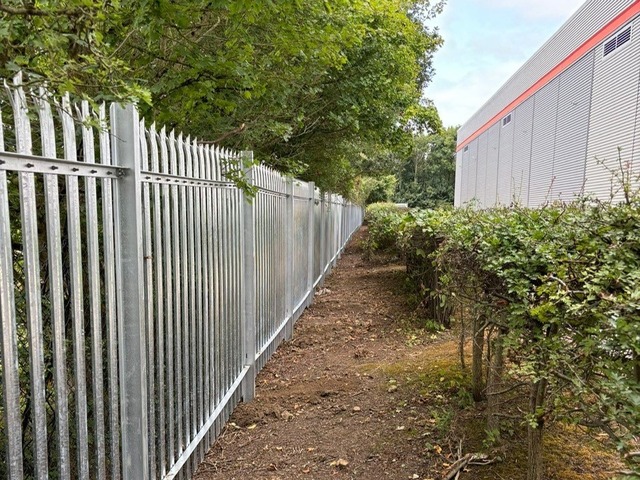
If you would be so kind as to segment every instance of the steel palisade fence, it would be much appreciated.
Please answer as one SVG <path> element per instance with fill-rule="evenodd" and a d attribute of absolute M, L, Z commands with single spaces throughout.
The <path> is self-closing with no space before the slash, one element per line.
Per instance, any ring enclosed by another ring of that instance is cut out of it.
<path fill-rule="evenodd" d="M 129 480 L 190 478 L 239 401 L 253 399 L 256 375 L 283 339 L 291 338 L 294 324 L 362 221 L 362 209 L 336 195 L 320 193 L 313 184 L 290 179 L 262 165 L 246 168 L 246 177 L 256 192 L 253 198 L 225 177 L 229 170 L 251 164 L 251 153 L 221 149 L 153 126 L 146 128 L 134 106 L 102 105 L 95 112 L 86 101 L 75 105 L 66 97 L 56 100 L 43 91 L 25 93 L 17 77 L 0 98 L 0 312 L 1 318 L 0 479 L 120 479 Z"/>

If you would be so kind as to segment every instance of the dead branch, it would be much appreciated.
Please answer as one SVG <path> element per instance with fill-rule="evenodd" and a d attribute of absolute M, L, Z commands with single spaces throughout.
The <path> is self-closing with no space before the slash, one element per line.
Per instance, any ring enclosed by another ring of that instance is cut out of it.
<path fill-rule="evenodd" d="M 490 395 L 495 396 L 504 394 L 509 392 L 519 387 L 528 385 L 529 384 L 525 382 L 521 382 L 519 383 L 514 385 L 500 391 L 496 392 L 487 392 L 486 395 Z"/>
<path fill-rule="evenodd" d="M 465 455 L 454 463 L 448 471 L 442 478 L 442 480 L 451 480 L 458 476 L 463 469 L 469 465 L 473 465 L 482 466 L 491 464 L 499 461 L 499 458 L 489 459 L 485 454 L 475 453 L 471 453 Z"/>
<path fill-rule="evenodd" d="M 455 462 L 451 467 L 448 472 L 444 475 L 442 480 L 451 480 L 455 477 L 468 465 L 472 458 L 474 454 L 468 454 L 463 457 Z"/>

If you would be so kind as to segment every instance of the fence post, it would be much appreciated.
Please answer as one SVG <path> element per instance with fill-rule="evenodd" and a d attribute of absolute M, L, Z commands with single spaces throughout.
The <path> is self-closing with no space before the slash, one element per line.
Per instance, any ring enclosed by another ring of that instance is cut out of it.
<path fill-rule="evenodd" d="M 295 234 L 294 230 L 295 226 L 294 221 L 294 189 L 292 177 L 286 177 L 286 187 L 285 230 L 285 291 L 285 301 L 286 309 L 285 318 L 288 318 L 285 330 L 285 340 L 288 341 L 292 339 L 293 335 L 293 306 L 294 260 L 294 242 Z"/>
<path fill-rule="evenodd" d="M 332 259 L 331 264 L 332 269 L 336 266 L 339 250 L 339 243 L 338 239 L 339 231 L 339 227 L 337 224 L 337 220 L 339 215 L 339 211 L 337 203 L 337 194 L 330 194 L 330 200 L 332 207 L 333 212 L 332 217 L 332 228 L 331 251 L 330 258 Z"/>
<path fill-rule="evenodd" d="M 307 268 L 307 290 L 306 288 L 307 295 L 306 306 L 311 304 L 313 297 L 312 293 L 314 284 L 314 262 L 315 228 L 315 217 L 314 213 L 315 207 L 315 182 L 309 182 L 308 185 L 309 190 L 308 193 L 309 197 L 308 206 L 308 253 L 307 257 L 308 261 Z"/>
<path fill-rule="evenodd" d="M 326 242 L 327 230 L 326 193 L 323 192 L 321 196 L 321 237 L 320 246 L 321 268 L 321 277 L 319 285 L 323 285 L 324 283 L 325 276 L 327 264 L 327 240 Z"/>
<path fill-rule="evenodd" d="M 133 105 L 121 106 L 113 103 L 111 107 L 112 146 L 114 165 L 124 168 L 115 185 L 115 234 L 118 325 L 119 347 L 122 472 L 123 480 L 145 480 L 149 478 L 149 466 L 147 408 L 147 371 L 144 314 L 144 298 L 142 208 L 140 161 L 140 146 L 138 112 Z"/>
<path fill-rule="evenodd" d="M 242 306 L 242 318 L 243 358 L 244 366 L 249 368 L 242 382 L 242 398 L 244 402 L 251 401 L 255 396 L 255 381 L 256 373 L 255 368 L 256 346 L 256 297 L 255 248 L 254 236 L 255 228 L 255 212 L 253 200 L 247 192 L 243 192 L 243 235 L 242 239 L 243 251 L 243 292 L 244 298 Z M 254 185 L 253 156 L 253 151 L 242 151 L 242 157 L 247 185 Z"/>

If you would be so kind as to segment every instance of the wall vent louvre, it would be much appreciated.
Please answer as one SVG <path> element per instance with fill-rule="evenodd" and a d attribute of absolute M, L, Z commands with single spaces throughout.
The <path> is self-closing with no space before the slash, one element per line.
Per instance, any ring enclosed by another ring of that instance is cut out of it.
<path fill-rule="evenodd" d="M 612 52 L 616 49 L 616 39 L 615 37 L 605 43 L 604 46 L 604 56 L 606 56 Z"/>
<path fill-rule="evenodd" d="M 603 56 L 606 56 L 610 54 L 618 48 L 630 41 L 631 37 L 631 26 L 629 26 L 623 30 L 615 36 L 611 38 L 604 43 Z"/>
<path fill-rule="evenodd" d="M 463 152 L 467 152 L 469 150 L 469 146 L 468 145 L 464 147 Z"/>
<path fill-rule="evenodd" d="M 502 125 L 503 127 L 510 123 L 512 119 L 512 115 L 511 113 L 509 114 L 503 118 L 502 123 Z"/>
<path fill-rule="evenodd" d="M 630 40 L 631 36 L 631 28 L 630 26 L 616 36 L 617 43 L 616 47 L 619 47 Z"/>

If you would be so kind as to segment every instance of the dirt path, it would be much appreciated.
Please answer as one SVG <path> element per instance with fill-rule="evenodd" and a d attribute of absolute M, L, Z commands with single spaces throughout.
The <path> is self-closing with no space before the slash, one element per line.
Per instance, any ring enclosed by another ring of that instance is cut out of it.
<path fill-rule="evenodd" d="M 434 335 L 416 327 L 404 283 L 404 267 L 399 263 L 374 263 L 363 261 L 360 244 L 366 233 L 361 230 L 349 245 L 338 265 L 317 294 L 314 303 L 297 322 L 293 340 L 282 345 L 257 378 L 257 397 L 253 402 L 239 405 L 222 434 L 198 470 L 195 480 L 286 480 L 357 479 L 361 480 L 412 479 L 432 480 L 440 477 L 456 459 L 461 443 L 464 453 L 487 450 L 483 407 L 471 408 L 472 401 L 465 386 L 467 377 L 460 371 L 456 342 L 449 333 Z M 550 445 L 545 477 L 549 480 L 593 480 L 610 478 L 610 471 L 619 466 L 615 456 L 575 430 L 557 429 L 547 435 L 546 443 Z M 491 480 L 526 478 L 526 432 L 515 426 L 500 447 L 490 452 L 492 456 L 506 460 L 488 466 L 478 467 L 462 475 L 460 479 Z"/>
<path fill-rule="evenodd" d="M 322 479 L 326 478 L 391 479 L 421 478 L 425 460 L 421 442 L 414 440 L 414 425 L 421 422 L 421 414 L 409 405 L 397 387 L 376 369 L 375 365 L 397 362 L 419 352 L 418 340 L 398 326 L 410 314 L 402 298 L 403 268 L 400 264 L 375 265 L 363 262 L 360 247 L 363 233 L 359 233 L 347 248 L 337 267 L 318 293 L 314 303 L 297 322 L 293 340 L 281 346 L 257 378 L 257 397 L 252 403 L 239 405 L 225 431 L 198 471 L 197 480 L 238 479 Z"/>

